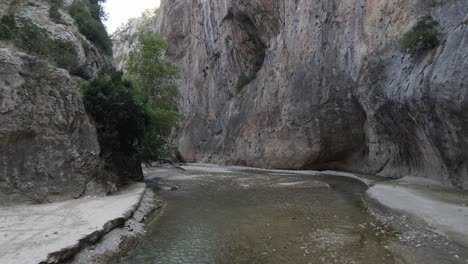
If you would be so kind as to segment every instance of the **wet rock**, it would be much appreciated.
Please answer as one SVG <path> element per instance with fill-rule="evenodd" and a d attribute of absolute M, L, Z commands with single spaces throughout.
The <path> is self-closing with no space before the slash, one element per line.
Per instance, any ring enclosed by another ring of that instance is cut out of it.
<path fill-rule="evenodd" d="M 324 182 L 318 181 L 302 181 L 298 182 L 287 182 L 277 183 L 269 185 L 269 187 L 276 188 L 322 188 L 327 189 L 331 188 L 331 186 Z"/>

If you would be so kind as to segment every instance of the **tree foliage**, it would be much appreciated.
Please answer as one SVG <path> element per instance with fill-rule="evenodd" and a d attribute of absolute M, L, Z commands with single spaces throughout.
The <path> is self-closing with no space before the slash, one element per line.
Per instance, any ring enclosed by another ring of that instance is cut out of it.
<path fill-rule="evenodd" d="M 69 6 L 69 11 L 71 15 L 75 21 L 80 31 L 86 38 L 92 42 L 99 48 L 109 55 L 113 54 L 112 53 L 112 42 L 107 32 L 105 27 L 102 22 L 102 20 L 105 16 L 105 14 L 100 4 L 100 3 L 105 1 L 90 1 L 88 5 L 83 4 L 82 0 L 76 0 Z"/>
<path fill-rule="evenodd" d="M 146 162 L 154 161 L 166 155 L 167 138 L 170 134 L 179 116 L 174 105 L 178 92 L 175 80 L 177 73 L 176 68 L 163 58 L 163 53 L 168 44 L 159 36 L 151 33 L 142 33 L 139 38 L 139 52 L 131 56 L 128 66 L 128 72 L 125 76 L 120 73 L 101 73 L 92 81 L 84 83 L 81 88 L 87 112 L 92 116 L 97 126 L 100 143 L 103 155 L 115 161 L 120 157 L 125 156 L 131 159 Z"/>
<path fill-rule="evenodd" d="M 403 35 L 401 47 L 401 52 L 409 52 L 413 58 L 417 58 L 421 56 L 425 52 L 432 49 L 436 48 L 440 43 L 440 34 L 438 30 L 439 23 L 436 21 L 429 15 L 421 18 L 411 30 Z"/>
<path fill-rule="evenodd" d="M 137 155 L 146 129 L 149 121 L 149 117 L 144 107 L 134 96 L 135 88 L 132 82 L 124 79 L 122 72 L 114 72 L 112 73 L 101 73 L 92 81 L 83 83 L 80 88 L 83 94 L 83 100 L 87 111 L 94 120 L 97 128 L 98 136 L 102 155 L 111 159 L 122 156 L 133 157 Z"/>
<path fill-rule="evenodd" d="M 168 61 L 163 58 L 163 54 L 167 47 L 167 43 L 162 37 L 157 34 L 149 32 L 141 32 L 139 36 L 138 53 L 131 55 L 127 67 L 128 76 L 135 82 L 137 88 L 135 94 L 145 107 L 150 119 L 149 126 L 145 134 L 140 151 L 140 158 L 145 162 L 153 161 L 160 158 L 164 155 L 168 137 L 179 117 L 175 107 L 175 101 L 179 94 L 175 81 L 178 74 L 177 68 Z"/>

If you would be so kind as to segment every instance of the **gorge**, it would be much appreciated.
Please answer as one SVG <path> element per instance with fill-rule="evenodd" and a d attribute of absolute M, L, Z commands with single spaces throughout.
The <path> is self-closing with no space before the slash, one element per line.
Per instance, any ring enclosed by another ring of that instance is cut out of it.
<path fill-rule="evenodd" d="M 304 1 L 257 0 L 253 1 L 164 1 L 160 10 L 160 31 L 167 35 L 169 45 L 168 56 L 181 67 L 180 89 L 183 94 L 178 107 L 185 117 L 177 133 L 176 142 L 180 156 L 185 160 L 247 165 L 258 167 L 297 169 L 307 168 L 320 169 L 330 168 L 397 178 L 410 175 L 430 178 L 458 188 L 467 188 L 467 67 L 467 10 L 466 1 Z M 415 60 L 400 51 L 400 41 L 404 33 L 410 30 L 419 18 L 431 14 L 439 24 L 443 36 L 441 45 Z M 247 82 L 242 82 L 242 75 L 256 76 Z"/>
<path fill-rule="evenodd" d="M 468 6 L 467 0 L 192 0 L 162 0 L 158 10 L 131 20 L 112 35 L 112 47 L 96 9 L 102 1 L 92 0 L 35 1 L 25 0 L 11 1 L 1 0 L 0 8 L 0 218 L 5 224 L 0 226 L 0 263 L 21 263 L 16 254 L 22 244 L 10 241 L 11 236 L 23 241 L 29 240 L 12 229 L 31 223 L 18 217 L 31 208 L 52 208 L 59 205 L 85 217 L 94 203 L 125 204 L 128 208 L 114 208 L 111 219 L 99 219 L 101 225 L 74 242 L 37 255 L 40 263 L 148 263 L 157 258 L 165 259 L 162 263 L 195 263 L 193 257 L 205 263 L 274 263 L 274 248 L 287 257 L 276 260 L 294 263 L 376 263 L 466 263 L 468 240 Z M 163 56 L 178 68 L 177 84 L 180 95 L 174 103 L 181 116 L 170 137 L 170 153 L 163 159 L 175 165 L 141 169 L 138 161 L 122 157 L 112 164 L 107 163 L 96 122 L 86 109 L 80 83 L 94 79 L 100 72 L 115 68 L 124 71 L 130 56 L 138 53 L 138 35 L 141 30 L 158 34 L 168 41 Z M 321 252 L 313 258 L 302 256 L 304 252 L 277 248 L 290 238 L 292 232 L 304 232 L 308 246 Z M 232 245 L 215 237 L 215 230 L 230 231 L 236 223 L 244 229 L 238 236 L 232 235 Z M 29 237 L 59 236 L 71 230 L 54 226 Z M 173 244 L 189 252 L 179 259 L 170 257 Z M 261 224 L 271 224 L 277 228 L 278 240 L 257 244 L 276 233 Z M 139 247 L 136 237 L 143 237 L 141 249 L 132 250 L 129 258 L 120 259 L 128 249 Z M 218 256 L 206 246 L 216 241 L 222 246 Z M 84 230 L 93 225 L 93 216 L 81 221 Z M 374 234 L 381 231 L 392 236 L 381 238 Z M 205 220 L 213 226 L 197 228 Z M 255 215 L 256 210 L 264 212 L 265 218 Z M 187 237 L 193 230 L 201 234 Z M 248 244 L 255 250 L 247 253 Z M 153 214 L 161 216 L 151 222 Z M 320 249 L 320 242 L 329 246 Z M 335 179 L 340 175 L 350 179 Z"/>

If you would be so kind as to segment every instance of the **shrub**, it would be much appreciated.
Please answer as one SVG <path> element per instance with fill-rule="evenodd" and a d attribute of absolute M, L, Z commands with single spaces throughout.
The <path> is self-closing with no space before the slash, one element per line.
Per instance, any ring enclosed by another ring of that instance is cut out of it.
<path fill-rule="evenodd" d="M 10 28 L 7 26 L 3 24 L 0 24 L 0 39 L 7 40 L 12 38 L 13 34 Z"/>
<path fill-rule="evenodd" d="M 89 6 L 85 5 L 79 0 L 75 0 L 70 7 L 69 11 L 71 15 L 75 21 L 80 31 L 84 36 L 107 54 L 110 55 L 112 54 L 112 43 L 104 25 L 96 14 L 93 15 L 95 9 L 98 8 L 101 10 L 98 2 L 94 3 L 90 2 Z"/>
<path fill-rule="evenodd" d="M 16 24 L 15 19 L 13 14 L 7 14 L 3 16 L 2 16 L 0 20 L 0 39 L 7 40 L 12 39 L 14 36 L 16 32 Z"/>
<path fill-rule="evenodd" d="M 61 23 L 63 22 L 62 17 L 59 11 L 59 9 L 61 6 L 61 0 L 50 0 L 49 3 L 50 4 L 49 11 L 49 17 L 56 23 Z"/>
<path fill-rule="evenodd" d="M 20 19 L 20 25 L 17 30 L 17 35 L 15 39 L 15 44 L 20 48 L 27 52 L 52 61 L 57 66 L 69 70 L 71 70 L 77 66 L 78 62 L 78 55 L 73 43 L 68 41 L 51 39 L 45 30 L 37 26 L 29 19 Z"/>
<path fill-rule="evenodd" d="M 94 120 L 96 124 L 101 151 L 102 156 L 106 157 L 112 160 L 115 157 L 125 156 L 132 157 L 136 156 L 147 126 L 149 118 L 143 105 L 137 99 L 134 94 L 134 86 L 132 82 L 124 79 L 122 72 L 115 72 L 113 73 L 101 73 L 92 81 L 83 83 L 80 88 L 83 94 L 83 100 L 87 111 Z"/>
<path fill-rule="evenodd" d="M 411 30 L 403 35 L 401 47 L 401 51 L 410 53 L 413 58 L 417 58 L 424 54 L 427 51 L 436 48 L 440 43 L 440 34 L 438 30 L 439 23 L 432 18 L 432 16 L 426 16 L 421 18 Z"/>
<path fill-rule="evenodd" d="M 18 34 L 15 40 L 15 44 L 20 48 L 27 52 L 32 54 L 44 56 L 48 54 L 48 50 L 49 40 L 48 36 L 45 30 L 39 27 L 33 23 L 31 19 L 27 18 L 23 18 L 19 20 L 21 25 L 18 28 Z"/>
<path fill-rule="evenodd" d="M 7 26 L 11 29 L 14 30 L 12 29 L 16 28 L 16 23 L 14 15 L 12 12 L 9 12 L 9 13 L 3 16 L 2 17 L 0 21 L 3 24 Z"/>
<path fill-rule="evenodd" d="M 49 49 L 49 55 L 54 63 L 59 67 L 66 69 L 70 71 L 75 69 L 78 65 L 78 55 L 75 47 L 72 42 L 61 40 L 50 40 Z"/>

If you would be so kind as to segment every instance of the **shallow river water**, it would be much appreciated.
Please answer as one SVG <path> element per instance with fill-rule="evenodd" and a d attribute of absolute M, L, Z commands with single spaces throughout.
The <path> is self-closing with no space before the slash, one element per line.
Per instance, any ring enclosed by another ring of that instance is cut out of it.
<path fill-rule="evenodd" d="M 366 263 L 371 264 L 406 263 L 396 258 L 388 249 L 388 244 L 397 240 L 392 231 L 381 226 L 363 209 L 362 198 L 366 186 L 355 180 L 340 177 L 313 175 L 303 175 L 242 169 L 230 170 L 194 167 L 184 171 L 175 172 L 171 170 L 159 169 L 146 170 L 147 177 L 152 180 L 150 186 L 168 203 L 160 217 L 152 222 L 141 246 L 121 263 L 133 264 L 158 263 L 165 264 L 178 263 L 183 264 L 206 263 L 263 263 L 267 264 L 284 263 Z"/>

